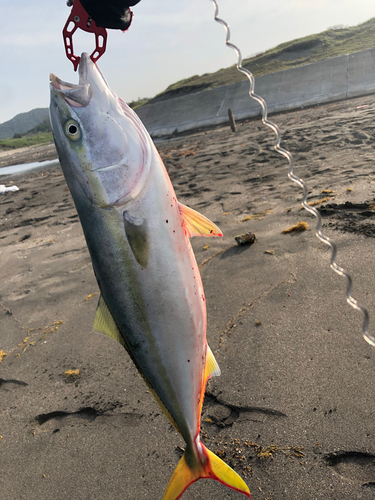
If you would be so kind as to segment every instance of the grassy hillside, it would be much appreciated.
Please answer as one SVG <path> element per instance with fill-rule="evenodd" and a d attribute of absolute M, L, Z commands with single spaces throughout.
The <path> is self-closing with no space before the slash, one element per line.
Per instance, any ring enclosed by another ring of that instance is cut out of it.
<path fill-rule="evenodd" d="M 244 60 L 242 64 L 256 76 L 259 76 L 319 61 L 333 57 L 348 54 L 375 47 L 375 17 L 357 26 L 349 27 L 337 26 L 320 33 L 293 40 L 279 45 L 256 56 Z M 6 149 L 43 143 L 52 140 L 52 134 L 45 128 L 38 131 L 38 127 L 48 116 L 48 108 L 40 108 L 16 116 L 11 120 L 0 125 L 0 139 L 8 139 L 0 142 L 0 149 Z M 165 91 L 150 99 L 145 98 L 128 104 L 134 109 L 140 106 L 198 92 L 203 90 L 221 86 L 241 81 L 244 77 L 237 70 L 235 65 L 228 68 L 223 68 L 216 72 L 193 76 L 170 85 Z"/>
<path fill-rule="evenodd" d="M 0 125 L 0 139 L 5 139 L 12 138 L 16 134 L 24 134 L 28 131 L 42 122 L 49 117 L 49 112 L 48 108 L 37 108 L 28 112 L 19 114 L 10 120 L 1 124 Z"/>
<path fill-rule="evenodd" d="M 250 70 L 255 76 L 259 76 L 319 61 L 333 57 L 351 53 L 375 47 L 375 17 L 354 27 L 344 27 L 338 26 L 319 33 L 287 42 L 249 59 L 244 59 L 243 66 Z M 214 73 L 205 74 L 200 76 L 196 75 L 171 85 L 163 92 L 147 102 L 157 102 L 181 95 L 188 94 L 202 90 L 229 84 L 239 81 L 244 78 L 237 70 L 235 65 L 222 69 Z"/>
<path fill-rule="evenodd" d="M 45 144 L 51 142 L 53 139 L 51 127 L 49 118 L 45 119 L 45 120 L 23 134 L 15 133 L 12 138 L 0 140 L 0 150 L 5 150 L 14 149 L 31 146 Z"/>
<path fill-rule="evenodd" d="M 0 140 L 0 150 L 7 150 L 38 145 L 46 144 L 50 143 L 53 139 L 52 132 L 40 132 L 40 133 L 32 135 L 19 138 L 15 138 Z"/>

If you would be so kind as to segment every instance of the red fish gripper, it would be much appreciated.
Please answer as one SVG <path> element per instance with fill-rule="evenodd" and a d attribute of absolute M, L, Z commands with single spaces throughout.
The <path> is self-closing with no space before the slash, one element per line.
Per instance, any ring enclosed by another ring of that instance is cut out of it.
<path fill-rule="evenodd" d="M 67 57 L 73 64 L 75 72 L 80 61 L 80 57 L 74 54 L 73 43 L 73 35 L 78 28 L 82 29 L 84 31 L 95 34 L 95 38 L 96 44 L 95 49 L 90 56 L 93 62 L 96 62 L 104 53 L 106 49 L 107 37 L 107 32 L 105 28 L 98 27 L 93 19 L 90 18 L 90 17 L 81 4 L 79 0 L 74 0 L 73 7 L 63 30 L 64 45 Z"/>

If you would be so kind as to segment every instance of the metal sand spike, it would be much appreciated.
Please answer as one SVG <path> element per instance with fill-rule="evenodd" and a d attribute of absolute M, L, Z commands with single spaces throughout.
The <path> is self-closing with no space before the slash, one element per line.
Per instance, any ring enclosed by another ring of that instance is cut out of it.
<path fill-rule="evenodd" d="M 267 104 L 263 98 L 255 94 L 254 90 L 255 86 L 255 80 L 253 74 L 248 70 L 242 66 L 242 56 L 238 47 L 230 42 L 230 30 L 228 24 L 223 20 L 218 17 L 219 9 L 218 4 L 216 0 L 211 0 L 215 8 L 214 20 L 223 26 L 226 32 L 225 44 L 236 52 L 238 58 L 237 63 L 237 70 L 245 75 L 249 79 L 250 85 L 249 97 L 259 103 L 262 109 L 262 123 L 271 129 L 275 134 L 275 140 L 274 149 L 281 155 L 286 158 L 289 164 L 289 170 L 288 175 L 289 179 L 300 186 L 303 191 L 303 198 L 302 203 L 303 207 L 317 219 L 316 234 L 319 240 L 330 247 L 332 252 L 330 266 L 337 274 L 346 277 L 347 281 L 346 298 L 350 306 L 357 310 L 361 311 L 364 317 L 362 328 L 363 335 L 365 339 L 371 346 L 375 346 L 375 338 L 368 333 L 369 321 L 369 314 L 366 308 L 359 304 L 351 295 L 352 287 L 352 278 L 350 274 L 336 263 L 337 249 L 336 243 L 328 237 L 322 233 L 322 218 L 318 210 L 307 204 L 308 189 L 304 180 L 296 176 L 293 171 L 294 165 L 293 155 L 287 150 L 280 147 L 281 137 L 280 131 L 277 125 L 268 119 Z"/>

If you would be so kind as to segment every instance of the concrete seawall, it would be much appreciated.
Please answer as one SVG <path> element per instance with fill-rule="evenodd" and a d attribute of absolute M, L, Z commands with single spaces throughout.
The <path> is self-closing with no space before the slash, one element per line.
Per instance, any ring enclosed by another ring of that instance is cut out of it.
<path fill-rule="evenodd" d="M 266 100 L 269 112 L 283 111 L 368 94 L 375 92 L 375 49 L 366 50 L 258 77 L 255 81 L 255 92 Z M 257 116 L 260 112 L 260 105 L 249 97 L 249 82 L 246 78 L 244 81 L 142 107 L 135 110 L 153 137 L 170 135 L 176 132 L 182 132 L 202 127 L 216 125 L 228 122 L 228 108 L 232 109 L 236 119 L 243 119 Z"/>

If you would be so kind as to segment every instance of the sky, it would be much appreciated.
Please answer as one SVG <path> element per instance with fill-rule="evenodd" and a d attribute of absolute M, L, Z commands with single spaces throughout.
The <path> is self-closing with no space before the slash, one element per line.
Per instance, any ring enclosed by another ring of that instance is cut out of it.
<path fill-rule="evenodd" d="M 112 89 L 127 102 L 143 97 L 152 97 L 177 81 L 198 74 L 209 73 L 236 63 L 236 54 L 225 45 L 225 31 L 219 24 L 214 22 L 214 8 L 211 0 L 142 0 L 139 4 L 133 7 L 134 17 L 132 24 L 127 32 L 108 30 L 107 51 L 98 63 Z M 49 76 L 51 72 L 68 82 L 78 83 L 78 75 L 74 72 L 72 63 L 66 58 L 63 44 L 62 29 L 71 11 L 64 0 L 0 0 L 0 124 L 20 113 L 36 108 L 49 106 Z M 319 32 L 336 25 L 354 26 L 375 16 L 375 0 L 218 0 L 220 17 L 227 21 L 231 30 L 231 40 L 238 45 L 245 58 L 289 40 Z M 94 35 L 79 31 L 73 37 L 74 51 L 78 56 L 83 51 L 91 53 L 94 49 Z"/>

